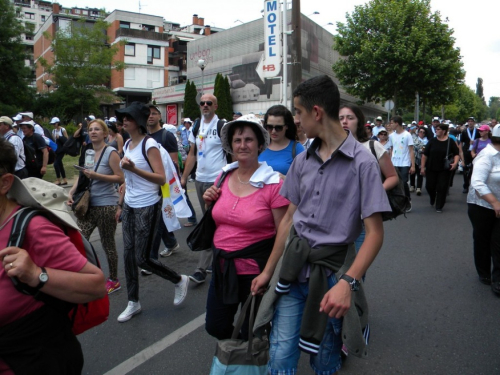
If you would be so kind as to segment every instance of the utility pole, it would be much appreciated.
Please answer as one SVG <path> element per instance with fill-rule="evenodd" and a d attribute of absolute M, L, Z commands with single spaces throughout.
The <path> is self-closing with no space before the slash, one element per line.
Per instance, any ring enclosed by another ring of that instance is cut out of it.
<path fill-rule="evenodd" d="M 291 30 L 293 31 L 292 36 L 291 56 L 292 64 L 291 90 L 292 94 L 296 87 L 301 83 L 302 79 L 302 66 L 301 62 L 302 58 L 301 41 L 301 23 L 300 0 L 292 0 L 292 17 L 291 21 L 292 25 Z"/>

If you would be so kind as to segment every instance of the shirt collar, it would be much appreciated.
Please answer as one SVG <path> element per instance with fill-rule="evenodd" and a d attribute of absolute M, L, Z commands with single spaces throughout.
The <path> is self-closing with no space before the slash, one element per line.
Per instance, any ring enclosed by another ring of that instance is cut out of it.
<path fill-rule="evenodd" d="M 343 141 L 341 145 L 334 151 L 330 157 L 331 159 L 336 153 L 340 153 L 350 159 L 354 158 L 355 147 L 357 142 L 349 130 L 345 130 L 348 134 L 347 138 Z M 311 155 L 318 159 L 323 163 L 320 157 L 319 159 L 318 152 L 319 148 L 322 142 L 320 138 L 315 138 L 311 145 L 307 150 L 306 158 L 308 159 Z"/>

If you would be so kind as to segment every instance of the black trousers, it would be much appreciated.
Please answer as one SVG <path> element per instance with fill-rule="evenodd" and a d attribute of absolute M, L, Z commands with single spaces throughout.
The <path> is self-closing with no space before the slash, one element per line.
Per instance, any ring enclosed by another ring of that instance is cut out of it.
<path fill-rule="evenodd" d="M 435 202 L 436 209 L 442 209 L 446 202 L 446 198 L 449 184 L 450 176 L 450 170 L 436 171 L 426 170 L 426 189 L 430 197 L 430 203 L 432 206 Z"/>
<path fill-rule="evenodd" d="M 464 162 L 465 166 L 463 168 L 463 177 L 464 183 L 463 181 L 463 186 L 464 190 L 469 188 L 472 171 L 472 157 L 470 151 L 466 150 L 463 151 L 464 157 Z"/>
<path fill-rule="evenodd" d="M 491 278 L 492 282 L 500 282 L 500 218 L 496 217 L 494 210 L 474 204 L 468 203 L 468 215 L 473 228 L 473 243 L 475 267 L 480 278 Z"/>

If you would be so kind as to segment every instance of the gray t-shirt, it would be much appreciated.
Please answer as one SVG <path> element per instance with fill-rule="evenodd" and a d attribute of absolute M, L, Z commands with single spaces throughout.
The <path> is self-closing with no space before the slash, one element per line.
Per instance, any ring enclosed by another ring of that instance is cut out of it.
<path fill-rule="evenodd" d="M 90 206 L 113 206 L 118 204 L 119 195 L 113 183 L 103 181 L 99 180 L 92 180 Z M 109 159 L 112 152 L 117 152 L 115 148 L 108 146 L 105 150 L 97 170 L 96 172 L 100 174 L 108 175 L 112 175 L 114 174 L 109 164 Z"/>

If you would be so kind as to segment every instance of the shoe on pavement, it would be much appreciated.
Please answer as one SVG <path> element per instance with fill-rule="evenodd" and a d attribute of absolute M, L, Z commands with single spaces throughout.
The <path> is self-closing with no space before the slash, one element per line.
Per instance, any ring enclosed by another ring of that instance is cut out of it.
<path fill-rule="evenodd" d="M 483 284 L 486 285 L 491 285 L 491 278 L 485 277 L 479 277 L 479 281 Z"/>
<path fill-rule="evenodd" d="M 170 248 L 166 248 L 159 254 L 163 257 L 168 257 L 170 256 L 179 249 L 180 249 L 180 246 L 178 242 L 174 247 Z"/>
<path fill-rule="evenodd" d="M 405 209 L 405 213 L 407 213 L 411 212 L 412 208 L 412 206 L 411 201 L 410 201 L 408 206 L 406 210 Z"/>
<path fill-rule="evenodd" d="M 415 191 L 415 187 L 414 186 L 410 186 L 409 190 L 410 192 L 414 192 Z"/>
<path fill-rule="evenodd" d="M 118 282 L 118 279 L 114 280 L 108 279 L 106 283 L 106 288 L 108 295 L 122 288 L 121 287 L 119 280 Z"/>
<path fill-rule="evenodd" d="M 154 273 L 145 269 L 141 269 L 141 275 L 146 276 L 152 275 Z"/>
<path fill-rule="evenodd" d="M 129 300 L 127 308 L 121 313 L 117 319 L 120 322 L 125 322 L 129 320 L 135 315 L 141 312 L 141 307 L 140 302 L 136 302 L 130 301 Z"/>
<path fill-rule="evenodd" d="M 189 280 L 188 276 L 184 275 L 181 275 L 181 280 L 179 283 L 175 284 L 175 292 L 174 305 L 180 305 L 184 300 L 187 295 Z"/>
<path fill-rule="evenodd" d="M 462 192 L 462 193 L 467 194 L 468 193 L 468 189 L 466 188 L 464 188 Z"/>
<path fill-rule="evenodd" d="M 193 178 L 189 178 L 188 181 L 189 182 L 194 182 L 194 179 Z"/>
<path fill-rule="evenodd" d="M 207 273 L 212 273 L 213 271 L 212 265 L 210 265 L 206 270 Z"/>
<path fill-rule="evenodd" d="M 436 209 L 437 214 L 438 213 L 442 213 L 443 212 L 442 209 Z"/>
<path fill-rule="evenodd" d="M 494 293 L 498 296 L 500 296 L 500 282 L 492 282 L 491 284 L 491 288 Z"/>
<path fill-rule="evenodd" d="M 421 195 L 421 190 L 422 189 L 418 188 L 416 190 L 416 195 L 419 196 Z"/>
<path fill-rule="evenodd" d="M 194 282 L 198 284 L 201 284 L 205 282 L 206 276 L 206 275 L 199 271 L 198 271 L 193 274 L 194 275 L 189 276 L 189 280 L 190 279 Z"/>

